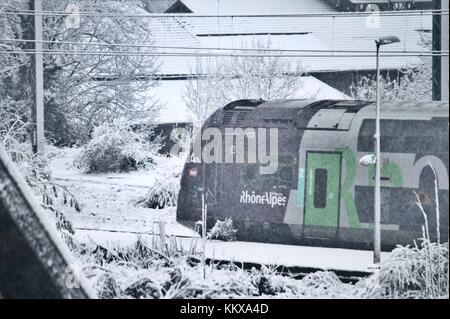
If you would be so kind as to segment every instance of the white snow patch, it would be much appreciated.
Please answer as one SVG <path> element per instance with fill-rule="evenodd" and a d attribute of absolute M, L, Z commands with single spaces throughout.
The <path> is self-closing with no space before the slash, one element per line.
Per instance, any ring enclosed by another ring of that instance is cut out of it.
<path fill-rule="evenodd" d="M 206 243 L 206 257 L 216 260 L 232 261 L 237 263 L 241 262 L 256 263 L 268 265 L 280 265 L 288 267 L 298 267 L 313 268 L 325 270 L 358 271 L 356 272 L 370 272 L 369 268 L 373 263 L 373 253 L 369 251 L 335 248 L 301 246 L 248 242 L 226 242 L 213 240 Z M 153 241 L 153 235 L 145 234 L 121 233 L 117 233 L 102 231 L 82 231 L 78 230 L 76 235 L 78 240 L 82 241 L 91 240 L 98 244 L 108 247 L 127 247 L 133 245 L 138 238 L 148 242 Z M 193 246 L 196 247 L 196 251 L 201 251 L 201 241 L 198 235 L 194 238 L 188 238 L 176 237 L 182 247 L 189 248 Z M 390 256 L 390 252 L 382 252 L 381 256 L 384 261 Z M 177 231 L 172 232 L 167 228 L 166 235 L 177 235 Z M 192 230 L 186 229 L 184 235 L 193 235 Z M 180 224 L 178 231 L 184 229 Z M 181 236 L 180 232 L 177 236 Z"/>

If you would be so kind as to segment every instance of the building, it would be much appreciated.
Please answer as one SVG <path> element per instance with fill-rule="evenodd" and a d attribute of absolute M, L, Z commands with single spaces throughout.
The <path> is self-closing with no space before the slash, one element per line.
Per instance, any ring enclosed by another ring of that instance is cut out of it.
<path fill-rule="evenodd" d="M 244 47 L 248 48 L 251 41 L 271 41 L 275 49 L 295 51 L 303 50 L 303 56 L 297 59 L 307 68 L 309 74 L 342 92 L 349 94 L 349 86 L 363 76 L 374 75 L 376 66 L 375 59 L 375 39 L 387 35 L 396 35 L 401 39 L 401 43 L 391 45 L 383 49 L 385 55 L 382 59 L 381 67 L 383 73 L 392 72 L 395 77 L 398 70 L 420 64 L 421 60 L 414 52 L 431 50 L 427 43 L 432 33 L 432 15 L 428 13 L 405 15 L 342 15 L 324 0 L 293 1 L 289 0 L 265 0 L 263 6 L 261 1 L 213 0 L 182 0 L 175 3 L 166 12 L 181 13 L 173 8 L 183 3 L 192 13 L 176 19 L 195 39 L 199 47 L 240 49 Z M 183 63 L 177 72 L 189 74 L 193 64 Z M 393 56 L 395 52 L 406 52 L 400 56 Z M 317 16 L 312 13 L 327 14 L 324 16 Z"/>
<path fill-rule="evenodd" d="M 271 49 L 287 55 L 297 55 L 289 58 L 298 61 L 306 70 L 309 76 L 302 79 L 302 86 L 308 90 L 297 90 L 294 98 L 311 97 L 311 92 L 322 92 L 315 97 L 327 99 L 349 98 L 351 84 L 356 83 L 361 77 L 374 75 L 376 66 L 374 40 L 382 36 L 397 35 L 402 41 L 384 48 L 381 63 L 382 74 L 391 73 L 391 77 L 397 76 L 399 70 L 412 67 L 421 63 L 421 59 L 414 53 L 430 50 L 427 45 L 432 33 L 432 14 L 425 12 L 421 14 L 359 15 L 341 14 L 325 0 L 304 0 L 300 1 L 284 0 L 178 0 L 174 0 L 153 1 L 152 12 L 166 12 L 167 18 L 161 15 L 149 19 L 153 25 L 155 44 L 160 52 L 181 53 L 177 56 L 164 55 L 160 57 L 161 65 L 159 76 L 162 81 L 156 92 L 156 96 L 164 106 L 158 121 L 163 124 L 190 122 L 190 116 L 183 100 L 183 92 L 187 80 L 199 77 L 199 65 L 207 64 L 212 60 L 218 63 L 223 58 L 215 54 L 229 54 L 246 52 L 256 42 L 271 42 Z"/>

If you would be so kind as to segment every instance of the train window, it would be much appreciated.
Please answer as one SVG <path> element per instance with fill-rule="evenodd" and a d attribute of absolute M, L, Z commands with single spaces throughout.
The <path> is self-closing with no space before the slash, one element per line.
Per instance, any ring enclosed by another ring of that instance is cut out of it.
<path fill-rule="evenodd" d="M 327 188 L 327 170 L 325 169 L 317 169 L 315 170 L 314 183 L 314 207 L 317 208 L 325 208 L 326 206 Z"/>

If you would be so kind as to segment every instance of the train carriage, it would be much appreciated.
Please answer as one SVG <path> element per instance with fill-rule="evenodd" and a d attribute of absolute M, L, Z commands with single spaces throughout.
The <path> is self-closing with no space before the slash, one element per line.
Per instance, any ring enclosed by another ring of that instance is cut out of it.
<path fill-rule="evenodd" d="M 204 124 L 202 132 L 212 128 L 217 132 L 216 139 L 221 139 L 219 154 L 215 161 L 186 162 L 182 178 L 177 210 L 177 220 L 191 226 L 201 218 L 202 194 L 208 207 L 208 226 L 213 225 L 215 221 L 231 218 L 238 231 L 238 240 L 364 249 L 372 249 L 373 239 L 374 165 L 360 165 L 359 160 L 374 151 L 375 107 L 373 102 L 346 100 L 278 100 L 270 101 L 240 100 L 229 104 L 215 112 Z M 431 236 L 436 235 L 435 180 L 431 164 L 438 176 L 441 239 L 448 237 L 448 191 L 449 187 L 448 168 L 448 103 L 434 102 L 386 102 L 381 105 L 381 192 L 382 198 L 381 227 L 382 249 L 387 250 L 398 244 L 412 244 L 413 240 L 422 237 L 423 216 L 416 204 L 419 197 L 427 214 Z M 276 145 L 277 169 L 269 174 L 262 172 L 268 161 L 252 160 L 261 146 L 267 155 L 273 140 Z M 200 153 L 209 152 L 208 139 L 203 135 Z M 237 151 L 241 146 L 245 152 L 244 161 Z M 227 156 L 234 161 L 226 161 Z"/>

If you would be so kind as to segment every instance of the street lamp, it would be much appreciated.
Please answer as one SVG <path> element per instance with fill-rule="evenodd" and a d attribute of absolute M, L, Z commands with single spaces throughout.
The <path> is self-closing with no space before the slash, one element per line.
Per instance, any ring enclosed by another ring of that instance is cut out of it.
<path fill-rule="evenodd" d="M 380 174 L 381 168 L 380 136 L 380 62 L 379 64 L 380 56 L 380 46 L 401 42 L 399 38 L 395 36 L 388 36 L 386 37 L 381 37 L 375 41 L 377 53 L 376 54 L 376 125 L 374 138 L 375 146 L 375 155 L 376 159 L 375 164 L 375 180 L 374 203 L 374 242 L 373 261 L 374 265 L 379 265 L 381 258 L 381 237 L 380 230 L 381 208 Z"/>

